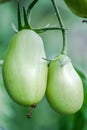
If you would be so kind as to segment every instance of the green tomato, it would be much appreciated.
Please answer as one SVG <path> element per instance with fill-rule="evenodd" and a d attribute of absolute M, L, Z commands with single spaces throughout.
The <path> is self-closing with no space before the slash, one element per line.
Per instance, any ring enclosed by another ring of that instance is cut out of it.
<path fill-rule="evenodd" d="M 72 12 L 81 17 L 87 18 L 87 0 L 64 0 L 67 5 L 71 10 Z"/>
<path fill-rule="evenodd" d="M 47 86 L 46 95 L 48 102 L 50 105 L 54 110 L 55 111 L 62 114 L 72 114 L 78 111 L 81 107 L 83 103 L 84 96 L 83 91 L 83 87 L 82 82 L 80 78 L 73 67 L 71 62 L 68 57 L 64 55 L 60 55 L 58 58 L 58 59 L 53 60 L 50 64 L 49 66 L 48 75 L 48 81 Z"/>
<path fill-rule="evenodd" d="M 31 106 L 34 104 L 37 104 L 43 97 L 46 89 L 47 77 L 48 69 L 46 60 L 43 60 L 43 58 L 46 58 L 43 42 L 40 36 L 33 31 L 25 29 L 17 33 L 12 39 L 9 45 L 9 47 L 4 61 L 3 70 L 3 77 L 6 88 L 9 94 L 12 98 L 14 100 L 18 103 L 22 105 Z"/>

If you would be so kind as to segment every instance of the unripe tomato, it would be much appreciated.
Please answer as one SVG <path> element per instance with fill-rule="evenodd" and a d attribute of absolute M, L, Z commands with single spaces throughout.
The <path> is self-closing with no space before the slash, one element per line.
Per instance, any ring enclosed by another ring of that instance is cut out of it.
<path fill-rule="evenodd" d="M 87 0 L 64 0 L 67 5 L 71 10 L 72 12 L 81 17 L 87 18 Z"/>
<path fill-rule="evenodd" d="M 47 61 L 42 59 L 45 57 L 46 57 L 42 39 L 41 38 L 40 36 L 33 31 L 29 30 L 26 29 L 19 32 L 13 37 L 9 45 L 9 47 L 4 61 L 3 70 L 3 77 L 6 88 L 10 96 L 18 103 L 22 105 L 30 106 L 34 104 L 37 104 L 43 97 L 46 89 L 47 77 L 47 70 L 48 72 Z"/>
<path fill-rule="evenodd" d="M 60 55 L 59 58 L 51 62 L 49 66 L 48 75 L 48 80 L 46 94 L 47 99 L 51 107 L 57 112 L 63 114 L 71 114 L 77 112 L 81 107 L 83 103 L 83 98 L 84 96 L 83 91 L 83 87 L 82 82 L 80 78 L 73 67 L 72 64 L 67 56 L 63 55 Z"/>

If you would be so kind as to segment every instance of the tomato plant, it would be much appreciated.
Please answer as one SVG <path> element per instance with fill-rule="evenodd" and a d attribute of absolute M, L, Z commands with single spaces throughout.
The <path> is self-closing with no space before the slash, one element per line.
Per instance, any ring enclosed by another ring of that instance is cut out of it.
<path fill-rule="evenodd" d="M 29 119 L 31 116 L 32 110 L 36 105 L 38 103 L 41 101 L 46 91 L 46 96 L 48 101 L 50 105 L 54 110 L 55 111 L 62 114 L 72 114 L 78 111 L 82 106 L 84 98 L 83 85 L 81 79 L 75 70 L 68 56 L 67 51 L 67 30 L 64 25 L 62 20 L 58 9 L 55 3 L 55 0 L 51 0 L 51 2 L 54 8 L 57 18 L 59 27 L 53 26 L 48 26 L 48 25 L 42 28 L 35 28 L 31 27 L 30 22 L 30 14 L 31 10 L 38 0 L 33 0 L 26 11 L 25 7 L 20 8 L 19 2 L 18 5 L 18 29 L 13 26 L 14 30 L 16 33 L 11 40 L 7 53 L 4 60 L 3 67 L 3 78 L 5 86 L 9 94 L 14 101 L 19 104 L 26 106 L 30 106 L 30 111 L 28 115 Z M 62 50 L 59 55 L 51 60 L 52 59 L 47 59 L 46 56 L 44 47 L 42 39 L 38 33 L 44 32 L 49 30 L 61 30 L 63 43 Z M 22 26 L 20 9 L 24 9 L 22 11 L 24 23 Z M 83 8 L 80 9 L 80 16 L 78 12 L 77 13 L 79 16 L 86 17 L 82 11 Z M 72 4 L 68 6 L 78 7 L 75 5 L 77 5 L 76 1 L 72 1 L 72 3 L 69 1 Z M 48 65 L 47 61 L 50 61 L 49 66 Z M 65 1 L 68 5 L 67 1 L 69 0 L 65 0 Z M 46 85 L 47 83 L 47 87 L 46 89 Z M 81 7 L 80 3 L 79 4 Z"/>
<path fill-rule="evenodd" d="M 81 17 L 87 18 L 87 1 L 85 0 L 64 0 L 67 5 L 72 12 Z"/>

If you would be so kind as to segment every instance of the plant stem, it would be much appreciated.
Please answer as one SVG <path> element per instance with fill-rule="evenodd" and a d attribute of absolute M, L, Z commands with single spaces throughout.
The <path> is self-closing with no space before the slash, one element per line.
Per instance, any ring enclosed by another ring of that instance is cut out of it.
<path fill-rule="evenodd" d="M 28 7 L 27 12 L 27 17 L 30 17 L 31 12 L 32 9 L 38 1 L 39 0 L 33 0 Z M 29 19 L 29 26 L 30 24 L 30 18 Z"/>
<path fill-rule="evenodd" d="M 36 29 L 31 29 L 37 32 L 38 33 L 42 33 L 46 31 L 53 30 L 66 30 L 64 28 L 54 27 L 48 27 L 44 28 Z"/>
<path fill-rule="evenodd" d="M 60 14 L 59 10 L 56 5 L 55 0 L 51 0 L 52 3 L 56 13 L 57 18 L 61 28 L 65 28 L 61 17 Z M 63 38 L 63 47 L 61 53 L 62 54 L 67 54 L 67 43 L 66 30 L 65 29 L 61 29 Z"/>
<path fill-rule="evenodd" d="M 17 14 L 18 16 L 18 30 L 21 30 L 22 28 L 21 18 L 20 14 L 20 10 L 19 3 L 17 1 L 18 6 L 18 10 Z"/>
<path fill-rule="evenodd" d="M 39 0 L 33 0 L 30 5 L 29 5 L 27 10 L 27 14 L 31 14 L 30 13 L 32 9 L 38 1 Z"/>
<path fill-rule="evenodd" d="M 24 24 L 24 28 L 28 28 L 31 29 L 31 27 L 29 23 L 28 24 L 28 20 L 25 8 L 23 7 L 24 20 L 25 26 Z"/>

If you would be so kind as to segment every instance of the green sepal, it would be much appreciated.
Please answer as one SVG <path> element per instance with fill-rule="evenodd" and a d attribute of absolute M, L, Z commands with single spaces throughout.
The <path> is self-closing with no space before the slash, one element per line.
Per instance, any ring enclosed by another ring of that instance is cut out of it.
<path fill-rule="evenodd" d="M 23 10 L 24 20 L 24 24 L 25 22 L 24 28 L 28 29 L 32 29 L 31 28 L 28 22 L 27 14 L 25 8 L 23 6 Z"/>
<path fill-rule="evenodd" d="M 18 30 L 21 30 L 23 28 L 21 20 L 20 9 L 19 3 L 17 3 L 18 5 L 18 13 L 17 11 L 18 19 Z"/>

